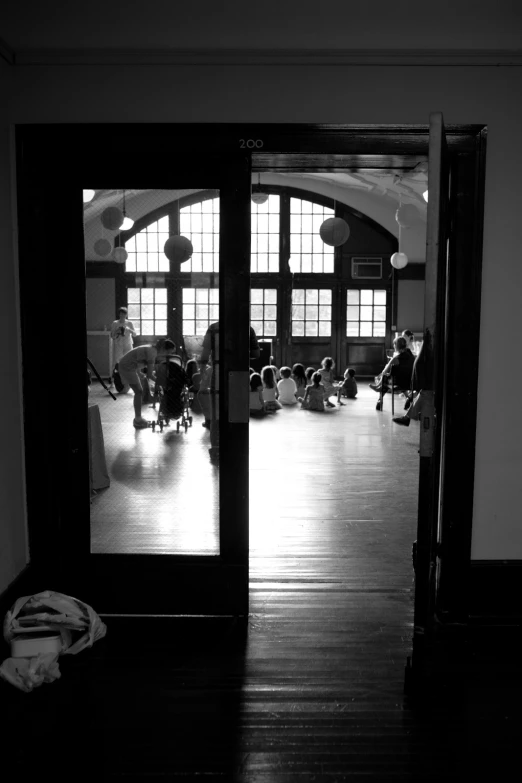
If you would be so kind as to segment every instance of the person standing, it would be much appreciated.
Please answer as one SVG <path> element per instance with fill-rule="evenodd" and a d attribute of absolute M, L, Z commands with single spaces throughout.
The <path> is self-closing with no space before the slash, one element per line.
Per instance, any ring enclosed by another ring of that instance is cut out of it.
<path fill-rule="evenodd" d="M 127 308 L 121 307 L 118 312 L 119 314 L 119 319 L 114 321 L 111 326 L 110 332 L 113 343 L 113 363 L 112 371 L 117 366 L 124 355 L 133 349 L 133 336 L 137 336 L 132 322 L 127 319 Z"/>

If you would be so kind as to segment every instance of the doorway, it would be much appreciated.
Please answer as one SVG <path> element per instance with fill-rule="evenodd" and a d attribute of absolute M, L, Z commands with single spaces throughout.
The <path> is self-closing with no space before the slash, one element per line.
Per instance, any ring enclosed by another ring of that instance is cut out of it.
<path fill-rule="evenodd" d="M 61 430 L 50 447 L 48 468 L 43 476 L 36 456 L 28 452 L 29 524 L 34 562 L 49 559 L 63 570 L 72 591 L 87 588 L 87 597 L 106 611 L 178 613 L 245 613 L 248 609 L 248 474 L 245 470 L 248 423 L 243 395 L 233 386 L 234 374 L 248 372 L 248 347 L 245 332 L 236 330 L 238 316 L 248 323 L 250 232 L 249 209 L 252 171 L 301 171 L 315 167 L 330 169 L 400 167 L 406 155 L 426 156 L 429 128 L 320 128 L 315 126 L 257 127 L 216 126 L 212 139 L 197 126 L 118 126 L 22 127 L 18 129 L 22 330 L 26 354 L 35 325 L 35 290 L 62 309 L 62 316 L 70 323 L 81 317 L 83 332 L 87 331 L 84 317 L 78 315 L 78 303 L 85 302 L 85 270 L 75 268 L 35 241 L 53 222 L 52 199 L 40 192 L 42 182 L 51 183 L 55 201 L 63 203 L 68 217 L 63 217 L 65 242 L 73 258 L 84 258 L 81 192 L 96 171 L 100 188 L 121 187 L 171 187 L 171 174 L 166 170 L 162 148 L 171 148 L 174 137 L 185 161 L 187 188 L 194 182 L 194 166 L 204 143 L 208 153 L 198 181 L 227 193 L 232 212 L 223 212 L 222 231 L 228 232 L 237 266 L 229 266 L 229 274 L 220 274 L 219 289 L 223 300 L 243 302 L 233 313 L 225 307 L 220 318 L 225 337 L 225 359 L 221 367 L 223 427 L 228 428 L 229 448 L 220 469 L 220 498 L 227 509 L 225 529 L 221 524 L 219 558 L 193 557 L 187 560 L 128 554 L 124 556 L 91 555 L 88 514 L 78 512 L 78 499 L 87 497 L 88 453 L 86 411 L 66 399 Z M 465 207 L 469 202 L 475 211 L 482 192 L 475 173 L 483 171 L 483 149 L 476 145 L 483 128 L 449 128 L 450 148 L 455 167 L 452 187 L 459 183 L 453 208 L 462 207 L 451 242 L 455 267 L 451 280 L 457 291 L 461 285 L 457 263 L 470 232 L 479 238 L 481 226 Z M 134 155 L 135 169 L 132 183 L 126 166 L 99 155 L 113 143 L 147 149 L 147 156 Z M 463 337 L 472 335 L 466 348 L 478 351 L 476 320 L 448 348 L 445 361 L 451 374 Z M 26 405 L 26 438 L 50 441 L 47 427 Z M 85 382 L 84 360 L 68 348 L 70 381 L 80 388 Z M 469 523 L 460 544 L 471 531 L 472 476 L 468 476 L 465 491 L 459 481 L 460 502 Z M 455 572 L 455 562 L 467 563 L 462 545 L 457 559 L 447 559 L 449 575 Z M 451 458 L 445 462 L 444 487 L 451 495 Z M 242 141 L 256 139 L 264 151 L 253 155 Z M 469 454 L 473 433 L 455 451 Z M 450 321 L 458 318 L 452 293 L 449 298 Z M 474 264 L 480 269 L 480 241 L 475 241 Z M 146 574 L 138 589 L 132 586 L 137 573 Z M 67 470 L 56 489 L 56 476 L 66 464 Z M 36 253 L 42 262 L 36 271 L 31 263 Z M 75 194 L 69 206 L 63 200 L 63 193 Z M 449 399 L 444 416 L 452 416 L 452 403 Z M 44 497 L 45 526 L 39 525 Z M 60 272 L 50 278 L 46 271 L 52 267 Z M 30 378 L 24 380 L 27 400 Z M 229 416 L 232 402 L 238 413 Z M 99 578 L 93 586 L 93 567 Z M 151 184 L 151 171 L 159 172 Z M 37 357 L 43 371 L 46 362 Z M 480 285 L 473 295 L 479 298 Z"/>

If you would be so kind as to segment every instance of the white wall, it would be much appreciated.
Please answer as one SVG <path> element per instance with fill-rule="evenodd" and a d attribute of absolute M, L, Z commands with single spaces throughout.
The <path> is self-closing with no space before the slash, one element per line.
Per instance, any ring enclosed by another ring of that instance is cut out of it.
<path fill-rule="evenodd" d="M 522 559 L 522 527 L 519 522 L 522 497 L 522 448 L 520 440 L 522 409 L 517 400 L 521 371 L 510 342 L 499 340 L 498 335 L 519 332 L 520 292 L 522 288 L 522 269 L 519 233 L 520 209 L 519 187 L 522 180 L 522 146 L 519 141 L 522 124 L 522 76 L 519 68 L 473 67 L 403 67 L 215 66 L 162 66 L 18 68 L 15 73 L 16 93 L 10 108 L 10 122 L 178 122 L 377 123 L 396 124 L 427 123 L 430 111 L 443 111 L 447 123 L 487 123 L 488 142 L 482 310 L 476 470 L 472 557 L 477 558 Z M 510 383 L 502 387 L 502 404 L 498 403 L 499 368 L 510 367 Z M 12 279 L 0 295 L 7 302 L 13 295 Z M 1 225 L 0 247 L 6 248 L 5 223 Z M 6 165 L 5 137 L 1 163 Z"/>

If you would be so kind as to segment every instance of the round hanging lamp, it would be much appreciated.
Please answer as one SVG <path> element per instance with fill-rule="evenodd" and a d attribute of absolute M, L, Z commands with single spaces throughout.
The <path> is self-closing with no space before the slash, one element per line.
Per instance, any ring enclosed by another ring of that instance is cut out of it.
<path fill-rule="evenodd" d="M 408 258 L 406 254 L 402 252 L 395 252 L 391 257 L 390 262 L 392 266 L 396 269 L 401 269 L 405 267 L 408 263 Z"/>
<path fill-rule="evenodd" d="M 124 221 L 124 218 L 121 210 L 117 207 L 111 206 L 113 207 L 107 207 L 101 214 L 101 222 L 105 229 L 112 230 L 116 230 L 120 229 Z"/>
<path fill-rule="evenodd" d="M 269 195 L 266 193 L 265 193 L 257 191 L 251 193 L 251 199 L 254 204 L 259 205 L 266 203 L 268 199 Z"/>
<path fill-rule="evenodd" d="M 350 234 L 350 230 L 349 226 L 345 220 L 341 218 L 334 217 L 324 221 L 320 227 L 319 232 L 322 240 L 326 245 L 337 247 L 343 245 L 348 239 Z"/>
<path fill-rule="evenodd" d="M 176 235 L 177 236 L 172 236 L 165 242 L 164 251 L 165 256 L 172 262 L 182 263 L 188 260 L 192 256 L 193 248 L 191 241 L 187 237 Z"/>
<path fill-rule="evenodd" d="M 416 225 L 420 222 L 420 216 L 417 210 L 413 204 L 401 204 L 395 214 L 395 219 L 401 228 L 410 228 Z"/>
<path fill-rule="evenodd" d="M 106 257 L 111 253 L 112 249 L 112 245 L 110 241 L 104 238 L 102 238 L 97 240 L 94 244 L 94 250 L 97 255 L 101 257 Z"/>
<path fill-rule="evenodd" d="M 116 247 L 113 253 L 113 258 L 116 263 L 121 264 L 125 263 L 128 257 L 128 251 L 123 247 Z"/>

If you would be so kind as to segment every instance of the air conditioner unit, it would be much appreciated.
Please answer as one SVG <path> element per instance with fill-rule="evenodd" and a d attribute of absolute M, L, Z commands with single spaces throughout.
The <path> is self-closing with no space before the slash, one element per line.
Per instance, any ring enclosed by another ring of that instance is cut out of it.
<path fill-rule="evenodd" d="M 354 257 L 352 260 L 352 265 L 351 274 L 353 279 L 382 279 L 382 258 L 374 258 Z"/>

